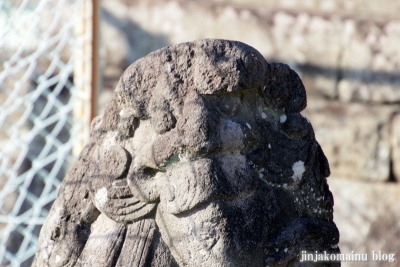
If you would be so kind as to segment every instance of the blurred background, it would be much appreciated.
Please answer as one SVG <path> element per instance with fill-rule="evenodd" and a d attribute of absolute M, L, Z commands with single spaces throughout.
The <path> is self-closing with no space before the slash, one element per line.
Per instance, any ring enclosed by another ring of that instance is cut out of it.
<path fill-rule="evenodd" d="M 400 0 L 231 0 L 91 0 L 0 0 L 0 266 L 30 266 L 36 247 L 39 232 L 66 172 L 89 138 L 90 119 L 102 112 L 124 70 L 135 60 L 155 50 L 168 45 L 203 38 L 217 38 L 237 40 L 253 46 L 270 62 L 282 62 L 290 65 L 300 76 L 307 90 L 308 106 L 303 114 L 309 118 L 315 130 L 316 136 L 329 160 L 332 174 L 328 181 L 335 200 L 334 219 L 341 233 L 340 246 L 342 253 L 369 253 L 369 263 L 342 263 L 342 266 L 398 266 L 400 252 Z M 396 253 L 396 263 L 373 262 L 371 252 Z"/>

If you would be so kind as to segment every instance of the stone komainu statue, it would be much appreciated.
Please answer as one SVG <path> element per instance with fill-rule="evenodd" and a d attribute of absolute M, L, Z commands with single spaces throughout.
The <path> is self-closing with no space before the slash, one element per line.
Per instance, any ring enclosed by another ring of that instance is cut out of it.
<path fill-rule="evenodd" d="M 122 76 L 103 116 L 93 119 L 90 140 L 62 183 L 58 196 L 42 229 L 33 266 L 253 266 L 340 266 L 340 262 L 301 262 L 302 251 L 338 253 L 339 233 L 333 221 L 333 198 L 326 181 L 330 173 L 328 162 L 315 138 L 311 123 L 299 113 L 306 107 L 306 92 L 298 75 L 286 65 L 266 62 L 260 53 L 248 45 L 234 41 L 208 39 L 165 47 L 131 64 Z"/>

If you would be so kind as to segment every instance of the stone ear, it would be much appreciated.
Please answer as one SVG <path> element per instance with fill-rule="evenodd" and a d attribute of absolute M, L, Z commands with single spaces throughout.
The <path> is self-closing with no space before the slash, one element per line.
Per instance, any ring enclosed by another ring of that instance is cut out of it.
<path fill-rule="evenodd" d="M 280 63 L 269 63 L 269 71 L 266 77 L 265 84 L 263 88 L 263 92 L 265 99 L 265 103 L 271 108 L 280 112 L 291 113 L 301 112 L 307 105 L 306 91 L 300 78 L 296 72 L 291 69 L 288 65 Z"/>
<path fill-rule="evenodd" d="M 317 157 L 319 161 L 320 170 L 324 177 L 329 177 L 331 173 L 329 165 L 328 160 L 325 155 L 319 143 L 317 143 Z"/>
<path fill-rule="evenodd" d="M 93 137 L 98 137 L 101 133 L 102 129 L 101 126 L 102 118 L 101 116 L 97 116 L 92 120 L 90 128 L 90 135 Z"/>

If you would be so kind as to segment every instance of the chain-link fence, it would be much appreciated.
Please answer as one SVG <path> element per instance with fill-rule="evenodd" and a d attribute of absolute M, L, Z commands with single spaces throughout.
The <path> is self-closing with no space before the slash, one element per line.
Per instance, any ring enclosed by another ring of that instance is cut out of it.
<path fill-rule="evenodd" d="M 55 198 L 62 179 L 76 155 L 89 137 L 89 123 L 91 115 L 92 50 L 92 1 L 76 0 L 0 0 L 0 266 L 30 266 L 36 247 L 40 229 L 45 220 L 51 204 Z"/>

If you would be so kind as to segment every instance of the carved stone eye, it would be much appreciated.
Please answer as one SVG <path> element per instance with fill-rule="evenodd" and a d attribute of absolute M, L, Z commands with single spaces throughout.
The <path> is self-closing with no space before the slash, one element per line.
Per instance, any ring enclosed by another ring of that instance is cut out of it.
<path fill-rule="evenodd" d="M 163 134 L 168 131 L 175 127 L 176 121 L 176 119 L 171 112 L 159 111 L 158 112 L 154 112 L 153 116 L 155 116 L 151 118 L 152 127 L 153 126 L 155 130 L 158 134 Z"/>
<path fill-rule="evenodd" d="M 293 114 L 288 114 L 287 117 L 286 121 L 282 124 L 282 129 L 290 138 L 297 139 L 301 139 L 305 137 L 309 132 L 311 128 L 307 120 L 301 114 L 297 113 Z"/>
<path fill-rule="evenodd" d="M 153 127 L 158 134 L 162 134 L 169 131 L 174 128 L 176 123 L 176 119 L 174 115 L 172 113 L 171 108 L 169 102 L 163 99 L 158 98 L 154 97 L 151 101 L 148 108 L 150 112 L 151 116 L 151 123 Z"/>
<path fill-rule="evenodd" d="M 264 85 L 263 92 L 265 98 L 264 100 L 267 105 L 275 110 L 282 112 L 286 112 L 286 107 L 289 97 L 289 92 L 287 88 L 283 87 L 276 81 L 269 81 L 265 87 Z"/>
<path fill-rule="evenodd" d="M 233 115 L 237 112 L 240 107 L 241 102 L 239 94 L 228 94 L 220 96 L 217 99 L 217 105 L 219 110 L 224 114 L 229 116 Z"/>

